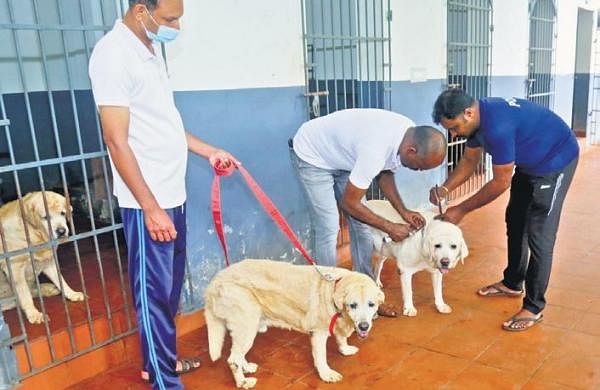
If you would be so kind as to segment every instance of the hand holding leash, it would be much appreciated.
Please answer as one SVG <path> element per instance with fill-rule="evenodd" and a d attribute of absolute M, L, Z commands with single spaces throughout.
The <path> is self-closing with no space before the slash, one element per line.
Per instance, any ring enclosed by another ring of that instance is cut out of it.
<path fill-rule="evenodd" d="M 436 186 L 431 188 L 430 191 L 430 195 L 429 199 L 432 204 L 436 205 L 440 205 L 440 203 L 444 203 L 447 202 L 449 196 L 449 192 L 448 188 L 444 186 L 440 186 L 436 185 Z"/>
<path fill-rule="evenodd" d="M 411 225 L 407 224 L 393 223 L 390 229 L 387 233 L 388 233 L 390 239 L 397 242 L 401 241 L 411 236 L 416 231 Z"/>

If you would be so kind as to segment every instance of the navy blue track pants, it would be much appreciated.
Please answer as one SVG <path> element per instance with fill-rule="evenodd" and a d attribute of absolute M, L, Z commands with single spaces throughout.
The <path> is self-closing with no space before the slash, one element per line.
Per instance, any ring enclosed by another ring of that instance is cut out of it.
<path fill-rule="evenodd" d="M 141 209 L 121 208 L 123 226 L 128 252 L 128 268 L 131 290 L 136 313 L 143 356 L 143 367 L 149 374 L 153 389 L 184 389 L 175 371 L 177 355 L 176 350 L 176 332 L 174 318 L 177 312 L 185 269 L 186 247 L 186 220 L 185 205 L 165 210 L 173 221 L 177 232 L 176 241 L 162 242 L 152 240 L 144 223 L 144 213 Z"/>

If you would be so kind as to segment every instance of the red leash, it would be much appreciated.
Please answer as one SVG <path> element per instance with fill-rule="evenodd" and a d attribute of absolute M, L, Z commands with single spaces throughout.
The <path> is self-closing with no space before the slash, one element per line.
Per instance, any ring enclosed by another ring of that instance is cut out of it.
<path fill-rule="evenodd" d="M 215 175 L 212 185 L 211 198 L 211 204 L 214 223 L 217 234 L 224 251 L 226 264 L 230 266 L 226 240 L 223 230 L 222 214 L 221 207 L 219 176 L 230 176 L 236 168 L 238 169 L 259 202 L 271 218 L 279 227 L 292 243 L 302 254 L 310 264 L 315 265 L 317 264 L 302 245 L 297 237 L 280 212 L 268 196 L 264 192 L 244 167 L 232 164 L 227 168 L 222 168 L 218 162 L 214 167 Z"/>

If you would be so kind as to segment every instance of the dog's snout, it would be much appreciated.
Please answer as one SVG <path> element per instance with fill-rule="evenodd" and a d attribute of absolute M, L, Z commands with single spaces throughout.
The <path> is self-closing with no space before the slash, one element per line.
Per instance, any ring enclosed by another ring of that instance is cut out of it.
<path fill-rule="evenodd" d="M 62 227 L 60 227 L 55 230 L 56 234 L 58 237 L 62 237 L 65 236 L 67 231 L 66 228 Z"/>
<path fill-rule="evenodd" d="M 450 260 L 447 258 L 442 258 L 440 262 L 443 267 L 448 267 L 450 263 Z"/>
<path fill-rule="evenodd" d="M 369 324 L 368 322 L 363 321 L 358 324 L 358 329 L 363 332 L 369 330 L 370 325 Z"/>

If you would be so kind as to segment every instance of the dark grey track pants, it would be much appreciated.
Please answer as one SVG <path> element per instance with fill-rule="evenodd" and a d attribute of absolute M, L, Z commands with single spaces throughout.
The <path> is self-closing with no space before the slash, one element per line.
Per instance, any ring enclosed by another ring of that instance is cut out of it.
<path fill-rule="evenodd" d="M 533 176 L 523 173 L 517 168 L 513 176 L 510 191 L 510 198 L 506 211 L 506 220 L 508 243 L 508 264 L 505 270 L 503 283 L 509 288 L 515 290 L 522 290 L 524 281 L 526 293 L 523 303 L 523 308 L 537 314 L 543 310 L 546 303 L 545 296 L 551 271 L 554 246 L 564 200 L 571 183 L 578 161 L 577 157 L 561 171 L 554 172 L 541 176 Z"/>

